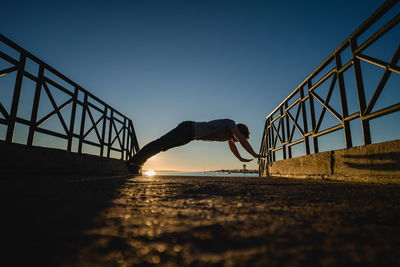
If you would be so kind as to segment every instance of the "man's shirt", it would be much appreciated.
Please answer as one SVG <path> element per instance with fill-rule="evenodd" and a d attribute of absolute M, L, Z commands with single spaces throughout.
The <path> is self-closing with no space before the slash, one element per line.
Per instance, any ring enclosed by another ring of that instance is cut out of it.
<path fill-rule="evenodd" d="M 231 129 L 237 127 L 236 123 L 232 120 L 228 119 L 221 119 L 217 120 L 214 120 L 206 122 L 193 122 L 194 130 L 194 140 L 211 141 L 226 141 L 233 138 L 232 134 Z"/>

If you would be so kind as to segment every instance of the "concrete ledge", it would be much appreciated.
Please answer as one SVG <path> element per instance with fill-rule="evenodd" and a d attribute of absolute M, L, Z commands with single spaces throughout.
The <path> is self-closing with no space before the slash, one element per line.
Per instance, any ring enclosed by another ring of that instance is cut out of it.
<path fill-rule="evenodd" d="M 93 155 L 73 153 L 58 149 L 39 147 L 29 147 L 24 145 L 0 141 L 0 175 L 23 175 L 27 174 L 34 175 L 117 175 L 123 175 L 128 174 L 127 165 L 123 160 L 111 159 Z"/>
<path fill-rule="evenodd" d="M 270 176 L 301 178 L 331 179 L 349 181 L 377 182 L 382 183 L 400 183 L 400 140 L 386 142 L 356 147 L 352 148 L 319 153 L 270 163 L 269 168 Z M 262 174 L 265 178 L 266 173 Z"/>

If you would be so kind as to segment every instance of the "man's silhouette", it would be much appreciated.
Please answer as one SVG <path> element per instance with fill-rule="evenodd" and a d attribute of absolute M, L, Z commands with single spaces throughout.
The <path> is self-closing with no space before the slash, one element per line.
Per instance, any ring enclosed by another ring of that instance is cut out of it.
<path fill-rule="evenodd" d="M 216 141 L 220 142 L 227 141 L 231 151 L 241 162 L 248 162 L 253 159 L 246 159 L 241 157 L 236 147 L 235 142 L 239 142 L 245 150 L 251 154 L 254 158 L 258 158 L 261 156 L 256 153 L 248 142 L 249 136 L 249 131 L 247 126 L 240 123 L 236 124 L 233 120 L 227 119 L 220 119 L 207 122 L 184 121 L 177 126 L 177 127 L 161 137 L 151 142 L 138 151 L 128 162 L 128 166 L 131 171 L 137 172 L 146 161 L 146 160 L 162 151 L 166 151 L 171 148 L 184 145 L 194 140 L 211 141 Z"/>

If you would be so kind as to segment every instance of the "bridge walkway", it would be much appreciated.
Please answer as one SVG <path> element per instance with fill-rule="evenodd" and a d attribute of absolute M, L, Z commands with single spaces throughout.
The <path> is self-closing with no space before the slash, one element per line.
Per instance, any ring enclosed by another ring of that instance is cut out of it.
<path fill-rule="evenodd" d="M 400 229 L 398 225 L 400 217 L 400 186 L 396 184 L 374 184 L 319 180 L 204 177 L 179 177 L 140 176 L 136 177 L 18 177 L 3 177 L 0 181 L 0 193 L 2 206 L 2 240 L 7 246 L 3 251 L 4 261 L 13 262 L 13 266 L 34 265 L 39 262 L 41 266 L 124 266 L 158 264 L 165 266 L 199 265 L 282 266 L 288 265 L 295 266 L 337 266 L 352 264 L 372 266 L 398 266 L 400 261 L 397 255 L 400 244 Z"/>

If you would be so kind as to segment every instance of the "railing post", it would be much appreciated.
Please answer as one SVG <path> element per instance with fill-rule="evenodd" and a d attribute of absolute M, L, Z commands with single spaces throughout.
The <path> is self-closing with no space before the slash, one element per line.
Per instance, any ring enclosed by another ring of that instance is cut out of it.
<path fill-rule="evenodd" d="M 266 141 L 266 155 L 268 159 L 269 160 L 270 160 L 269 157 L 270 157 L 269 152 L 269 144 L 270 146 L 269 140 L 270 136 L 269 135 L 269 126 L 268 128 L 269 124 L 268 125 L 269 121 L 269 118 L 266 118 L 265 127 L 266 138 L 265 143 Z"/>
<path fill-rule="evenodd" d="M 290 141 L 290 133 L 289 120 L 289 116 L 287 114 L 288 111 L 287 110 L 288 104 L 286 100 L 284 107 L 286 120 L 286 136 L 285 140 L 288 144 Z M 288 158 L 292 158 L 292 153 L 291 146 L 287 145 L 287 156 Z"/>
<path fill-rule="evenodd" d="M 363 137 L 364 141 L 364 145 L 371 144 L 371 136 L 369 122 L 368 120 L 364 120 L 363 114 L 366 109 L 366 100 L 364 87 L 361 69 L 360 62 L 358 58 L 356 57 L 355 52 L 356 51 L 358 47 L 357 41 L 355 38 L 351 38 L 353 39 L 350 39 L 350 44 L 352 53 L 354 70 L 355 78 L 356 82 L 356 86 L 358 98 L 360 116 L 362 127 Z"/>
<path fill-rule="evenodd" d="M 127 130 L 126 145 L 126 149 L 125 160 L 127 161 L 129 159 L 131 143 L 131 139 L 130 126 L 130 121 L 128 118 L 127 123 Z"/>
<path fill-rule="evenodd" d="M 268 121 L 268 129 L 269 135 L 268 133 L 269 139 L 269 145 L 268 147 L 272 149 L 273 149 L 273 141 L 274 137 L 273 136 L 275 133 L 271 126 L 272 125 L 271 120 L 271 118 L 269 118 Z M 268 162 L 272 162 L 275 161 L 275 151 L 271 151 L 270 156 L 270 161 Z"/>
<path fill-rule="evenodd" d="M 314 137 L 314 133 L 316 124 L 315 119 L 315 114 L 313 98 L 312 93 L 311 95 L 308 91 L 309 98 L 310 112 L 312 131 L 312 135 L 313 147 L 314 153 L 318 153 L 319 152 L 318 143 L 317 137 Z M 308 90 L 313 87 L 312 86 L 311 79 L 308 79 L 307 82 Z"/>
<path fill-rule="evenodd" d="M 137 140 L 136 134 L 134 128 L 133 121 L 132 123 L 132 136 L 135 149 L 135 153 L 139 151 L 139 144 Z"/>
<path fill-rule="evenodd" d="M 106 121 L 108 109 L 106 105 L 104 108 L 103 115 L 102 132 L 101 141 L 100 156 L 103 156 L 104 154 L 105 135 L 106 127 Z"/>
<path fill-rule="evenodd" d="M 269 139 L 268 130 L 268 120 L 270 119 L 267 119 L 265 124 L 264 133 L 265 133 L 264 140 L 264 149 L 265 153 L 264 153 L 266 157 L 264 161 L 263 159 L 264 166 L 263 167 L 263 171 L 266 170 L 266 175 L 268 178 L 269 174 L 269 165 L 270 159 L 269 146 L 268 137 Z"/>
<path fill-rule="evenodd" d="M 88 96 L 85 92 L 84 99 L 84 101 L 82 107 L 82 115 L 81 120 L 80 135 L 79 142 L 78 153 L 82 154 L 82 150 L 84 135 L 85 134 L 84 131 L 85 125 L 86 111 L 88 107 L 87 106 Z"/>
<path fill-rule="evenodd" d="M 76 110 L 77 100 L 79 89 L 76 87 L 75 86 L 74 93 L 72 99 L 72 108 L 71 113 L 69 130 L 68 137 L 68 145 L 67 149 L 70 153 L 72 150 L 72 145 L 74 133 L 75 121 Z"/>
<path fill-rule="evenodd" d="M 124 117 L 123 131 L 122 144 L 121 151 L 122 149 L 121 154 L 121 160 L 125 159 L 124 158 L 125 147 L 125 143 L 126 127 L 126 117 Z"/>
<path fill-rule="evenodd" d="M 128 161 L 132 156 L 134 146 L 133 133 L 132 134 L 133 129 L 132 122 L 133 121 L 129 120 L 129 137 L 130 141 L 129 146 L 129 155 L 127 159 Z"/>
<path fill-rule="evenodd" d="M 36 85 L 34 98 L 31 116 L 31 118 L 28 137 L 27 143 L 28 147 L 33 145 L 34 135 L 36 127 L 37 117 L 38 112 L 41 93 L 42 81 L 43 83 L 44 65 L 40 63 Z"/>
<path fill-rule="evenodd" d="M 339 51 L 333 55 L 335 56 L 336 70 L 337 79 L 338 83 L 338 87 L 340 95 L 340 99 L 342 115 L 342 123 L 344 130 L 344 136 L 346 149 L 352 147 L 352 138 L 351 134 L 349 121 L 344 120 L 348 115 L 348 107 L 346 91 L 345 83 L 344 81 L 343 74 L 340 70 L 343 68 L 341 58 Z"/>
<path fill-rule="evenodd" d="M 283 114 L 283 106 L 281 106 L 280 109 L 280 119 L 279 119 L 281 123 L 281 127 L 282 143 L 282 149 L 283 159 L 285 159 L 287 158 L 286 151 L 286 147 L 285 142 L 286 144 L 285 131 L 285 122 Z"/>
<path fill-rule="evenodd" d="M 299 90 L 300 92 L 300 102 L 302 113 L 303 124 L 304 140 L 306 155 L 309 155 L 310 153 L 309 138 L 305 135 L 308 133 L 307 116 L 304 101 L 304 86 L 301 86 Z"/>
<path fill-rule="evenodd" d="M 111 147 L 111 139 L 113 124 L 113 110 L 112 108 L 110 112 L 110 116 L 109 121 L 110 119 L 109 127 L 108 144 L 107 156 L 108 158 L 110 157 Z"/>
<path fill-rule="evenodd" d="M 16 77 L 13 95 L 12 103 L 10 113 L 8 120 L 8 126 L 6 136 L 6 141 L 8 142 L 12 142 L 15 128 L 16 120 L 18 109 L 20 97 L 23 78 L 26 59 L 26 55 L 21 52 L 19 61 L 18 66 L 18 72 Z"/>

